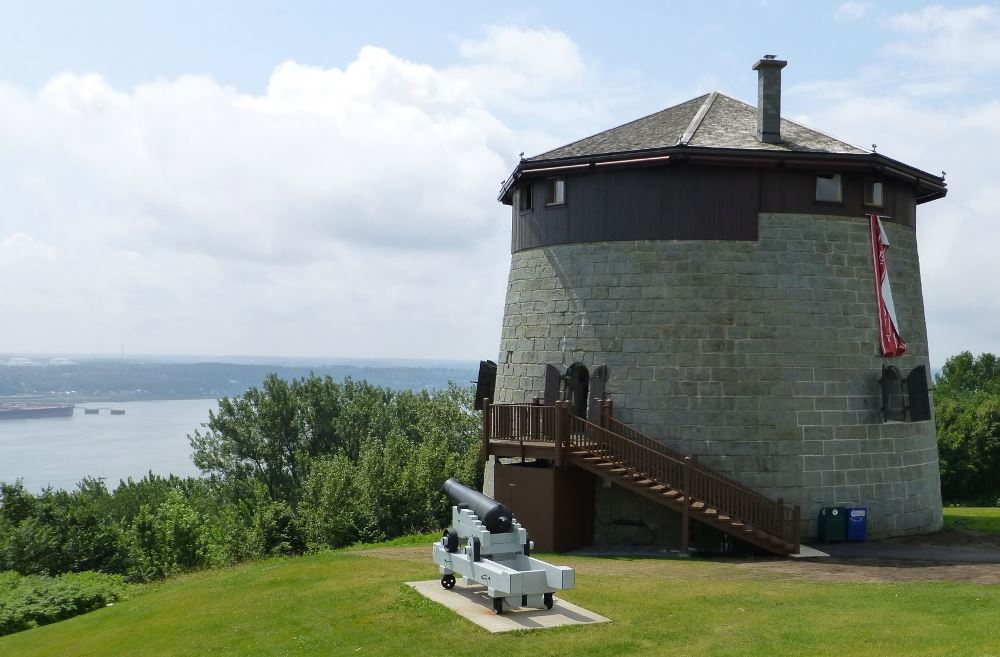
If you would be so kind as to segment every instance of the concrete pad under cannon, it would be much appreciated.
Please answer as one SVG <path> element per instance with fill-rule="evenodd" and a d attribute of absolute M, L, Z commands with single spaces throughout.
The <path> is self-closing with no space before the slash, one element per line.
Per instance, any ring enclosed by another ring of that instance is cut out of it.
<path fill-rule="evenodd" d="M 555 597 L 552 610 L 528 608 L 524 609 L 516 608 L 510 609 L 505 606 L 503 615 L 494 614 L 492 607 L 492 599 L 487 595 L 485 586 L 477 584 L 466 584 L 465 578 L 459 578 L 453 590 L 444 590 L 438 579 L 434 580 L 406 583 L 419 593 L 429 599 L 445 606 L 465 618 L 493 633 L 521 630 L 539 629 L 561 626 L 609 622 L 609 619 Z"/>

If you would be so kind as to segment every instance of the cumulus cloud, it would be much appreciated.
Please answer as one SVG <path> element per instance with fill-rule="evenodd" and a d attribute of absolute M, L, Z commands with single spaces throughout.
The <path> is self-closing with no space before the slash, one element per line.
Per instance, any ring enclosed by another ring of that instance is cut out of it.
<path fill-rule="evenodd" d="M 886 51 L 891 54 L 927 64 L 939 69 L 945 67 L 951 69 L 958 68 L 972 72 L 995 70 L 1000 66 L 1000 16 L 994 7 L 983 5 L 968 7 L 952 7 L 934 4 L 914 12 L 906 12 L 890 17 L 888 26 L 900 36 L 886 45 Z"/>
<path fill-rule="evenodd" d="M 574 43 L 560 32 L 505 27 L 488 29 L 482 40 L 460 43 L 461 59 L 452 67 L 437 68 L 405 60 L 379 47 L 366 47 L 344 68 L 317 68 L 288 60 L 274 68 L 265 94 L 250 95 L 201 75 L 146 82 L 129 89 L 117 89 L 98 74 L 60 74 L 36 91 L 0 84 L 0 286 L 5 301 L 0 340 L 9 351 L 115 352 L 123 342 L 133 352 L 247 353 L 462 357 L 491 354 L 498 340 L 509 247 L 509 215 L 493 196 L 522 149 L 545 136 L 517 133 L 505 121 L 495 95 L 538 66 L 522 54 L 547 45 L 537 97 L 585 78 L 585 68 Z"/>

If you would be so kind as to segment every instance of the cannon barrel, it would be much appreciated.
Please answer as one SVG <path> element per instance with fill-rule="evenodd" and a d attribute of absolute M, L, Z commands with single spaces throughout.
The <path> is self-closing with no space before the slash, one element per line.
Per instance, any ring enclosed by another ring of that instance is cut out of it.
<path fill-rule="evenodd" d="M 465 486 L 453 478 L 449 478 L 443 485 L 443 491 L 459 505 L 463 505 L 476 514 L 488 531 L 496 533 L 503 533 L 511 530 L 512 513 L 505 505 L 479 492 Z"/>

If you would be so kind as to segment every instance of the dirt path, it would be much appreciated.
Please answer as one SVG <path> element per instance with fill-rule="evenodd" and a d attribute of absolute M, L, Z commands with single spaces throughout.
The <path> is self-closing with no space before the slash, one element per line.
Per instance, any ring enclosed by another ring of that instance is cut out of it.
<path fill-rule="evenodd" d="M 1000 564 L 922 562 L 924 561 L 857 559 L 847 560 L 827 558 L 811 559 L 756 558 L 738 559 L 727 558 L 707 559 L 690 559 L 625 556 L 620 558 L 583 557 L 568 556 L 560 561 L 574 566 L 583 574 L 591 573 L 603 575 L 628 574 L 634 576 L 693 579 L 716 577 L 725 569 L 727 577 L 795 579 L 824 582 L 968 581 L 983 584 L 1000 584 Z M 373 558 L 430 563 L 430 545 L 417 547 L 383 548 L 357 551 L 359 555 Z"/>

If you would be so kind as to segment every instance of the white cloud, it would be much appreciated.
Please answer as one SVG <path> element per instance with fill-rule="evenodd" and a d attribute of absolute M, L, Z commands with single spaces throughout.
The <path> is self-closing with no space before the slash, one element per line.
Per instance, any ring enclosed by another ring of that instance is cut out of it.
<path fill-rule="evenodd" d="M 460 42 L 460 51 L 465 58 L 484 66 L 498 67 L 522 77 L 530 75 L 535 84 L 525 86 L 524 92 L 533 95 L 545 95 L 552 92 L 552 85 L 578 84 L 583 81 L 586 68 L 576 44 L 565 34 L 548 28 L 528 29 L 511 26 L 491 26 L 486 29 L 485 37 L 480 40 L 464 40 Z"/>
<path fill-rule="evenodd" d="M 839 5 L 836 10 L 836 17 L 840 19 L 849 20 L 857 20 L 861 18 L 866 14 L 868 7 L 867 3 L 855 2 L 846 2 Z"/>
<path fill-rule="evenodd" d="M 970 73 L 995 70 L 1000 66 L 1000 16 L 993 7 L 984 5 L 969 7 L 948 7 L 941 5 L 932 5 L 913 12 L 901 13 L 890 18 L 887 25 L 901 37 L 886 44 L 885 51 L 890 54 L 941 69 Z"/>
<path fill-rule="evenodd" d="M 547 100 L 584 81 L 586 69 L 573 42 L 557 31 L 490 28 L 482 41 L 460 43 L 463 62 L 440 69 L 402 59 L 379 47 L 364 47 L 345 68 L 322 69 L 289 61 L 275 67 L 264 95 L 248 95 L 202 75 L 152 81 L 127 89 L 116 89 L 98 74 L 58 74 L 36 92 L 0 84 L 0 288 L 5 302 L 0 340 L 8 351 L 116 352 L 122 342 L 133 352 L 246 353 L 460 357 L 491 356 L 498 342 L 509 250 L 509 212 L 495 201 L 495 193 L 513 166 L 517 151 L 548 138 L 543 133 L 519 134 L 505 123 L 497 96 L 536 70 L 542 73 L 531 90 L 545 113 Z M 528 102 L 516 111 L 533 112 Z"/>
<path fill-rule="evenodd" d="M 478 40 L 461 40 L 458 45 L 465 61 L 449 69 L 448 74 L 460 80 L 491 108 L 519 118 L 530 117 L 532 121 L 560 131 L 582 129 L 597 117 L 609 120 L 609 102 L 613 104 L 617 89 L 616 81 L 603 76 L 598 77 L 582 57 L 576 44 L 564 33 L 546 28 L 525 28 L 510 26 L 493 26 L 485 29 L 483 37 Z"/>

